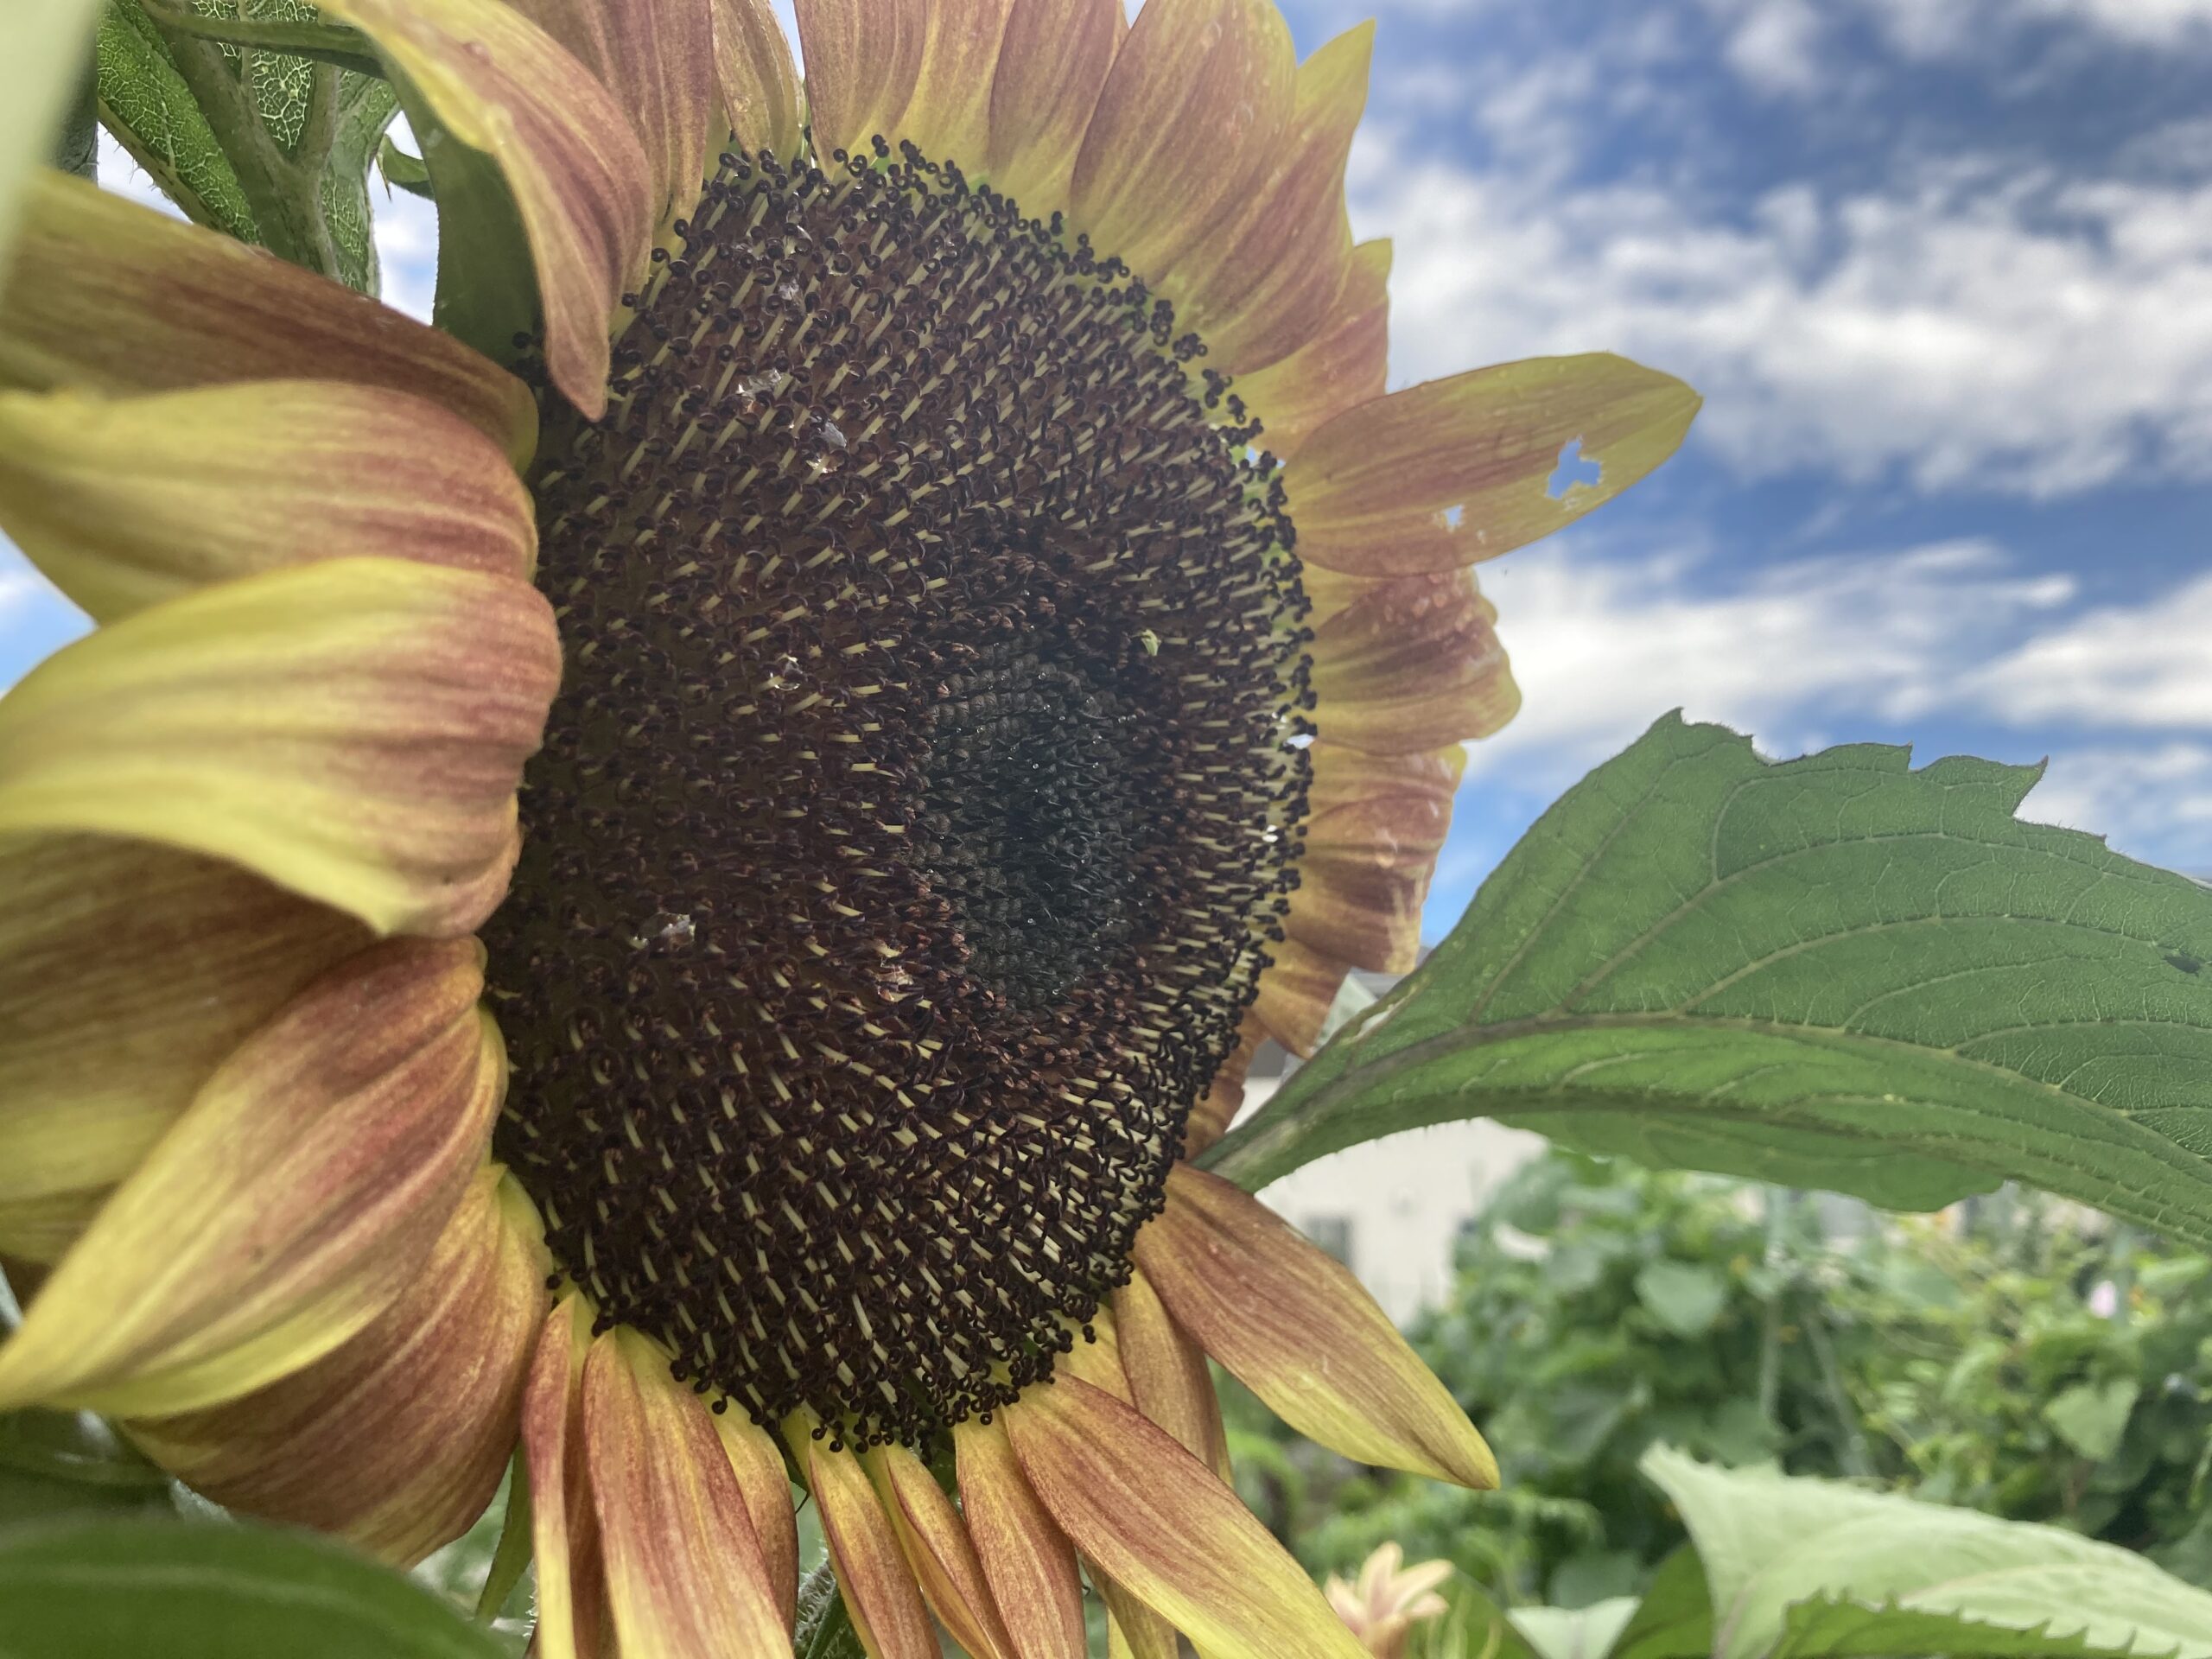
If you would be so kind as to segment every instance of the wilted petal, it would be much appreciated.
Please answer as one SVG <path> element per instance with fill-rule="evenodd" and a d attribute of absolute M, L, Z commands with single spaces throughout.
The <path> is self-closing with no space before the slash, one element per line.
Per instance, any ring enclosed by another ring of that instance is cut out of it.
<path fill-rule="evenodd" d="M 1079 148 L 1128 24 L 1121 0 L 1014 0 L 1007 19 L 990 92 L 986 171 L 994 188 L 1013 197 L 1027 215 L 1048 220 L 1052 212 L 1065 209 Z"/>
<path fill-rule="evenodd" d="M 1458 569 L 1532 542 L 1600 505 L 1660 466 L 1681 442 L 1702 400 L 1683 383 L 1615 355 L 1527 359 L 1425 383 L 1341 412 L 1303 445 L 1289 482 L 1300 559 L 1312 565 L 1371 577 Z M 1602 472 L 1597 484 L 1573 483 L 1554 497 L 1549 484 L 1570 442 Z"/>
<path fill-rule="evenodd" d="M 598 1524 L 592 1501 L 582 1421 L 582 1377 L 591 1343 L 592 1310 L 573 1293 L 556 1302 L 538 1335 L 525 1383 L 521 1429 L 529 1484 L 533 1554 L 536 1561 L 537 1622 L 532 1644 L 537 1659 L 612 1659 L 613 1643 Z"/>
<path fill-rule="evenodd" d="M 953 1428 L 963 1509 L 969 1534 L 1016 1655 L 1021 1659 L 1084 1659 L 1087 1652 L 1080 1578 L 1072 1547 L 1028 1485 L 1001 1424 L 969 1419 Z"/>
<path fill-rule="evenodd" d="M 468 941 L 376 946 L 324 976 L 249 1039 L 209 1079 L 181 1118 L 109 1200 L 28 1308 L 21 1329 L 0 1347 L 0 1411 L 41 1402 L 136 1416 L 191 1410 L 237 1398 L 318 1360 L 375 1319 L 413 1280 L 479 1167 L 505 1078 L 498 1031 L 479 1009 L 481 950 Z"/>
<path fill-rule="evenodd" d="M 1383 397 L 1388 365 L 1388 283 L 1391 264 L 1391 243 L 1373 239 L 1354 247 L 1344 270 L 1343 285 L 1314 334 L 1290 355 L 1263 368 L 1238 374 L 1233 389 L 1262 424 L 1260 446 L 1286 461 L 1301 454 L 1306 440 L 1337 413 Z"/>
<path fill-rule="evenodd" d="M 1300 884 L 1286 925 L 1292 937 L 1359 968 L 1401 974 L 1410 972 L 1418 960 L 1421 913 L 1433 869 L 1449 826 L 1452 799 L 1465 764 L 1465 749 L 1458 744 L 1424 753 L 1377 756 L 1324 741 L 1312 746 L 1313 769 Z"/>
<path fill-rule="evenodd" d="M 1359 1644 L 1336 1618 L 1320 1592 L 1218 1477 L 1142 1414 L 1074 1377 L 1062 1375 L 1047 1386 L 1032 1389 L 1003 1414 L 1013 1447 L 1034 1491 L 1077 1547 L 1117 1585 L 1170 1620 L 1213 1659 L 1364 1659 Z"/>
<path fill-rule="evenodd" d="M 712 17 L 715 62 L 721 117 L 733 131 L 737 147 L 749 156 L 766 149 L 781 159 L 796 155 L 804 136 L 799 82 L 788 41 L 766 0 L 713 0 Z"/>
<path fill-rule="evenodd" d="M 337 382 L 295 380 L 228 385 L 115 399 L 73 393 L 0 393 L 0 528 L 74 601 L 103 623 L 206 585 L 296 563 L 358 556 L 384 556 L 526 579 L 535 563 L 535 524 L 529 495 L 496 445 L 459 416 L 411 394 Z"/>
<path fill-rule="evenodd" d="M 930 6 L 925 0 L 796 0 L 795 10 L 805 73 L 804 86 L 815 152 L 826 160 L 837 149 L 864 154 L 873 136 L 892 134 L 909 103 L 919 76 L 928 31 Z"/>
<path fill-rule="evenodd" d="M 0 846 L 0 1255 L 55 1262 L 113 1186 L 137 1166 L 225 1058 L 306 984 L 372 942 L 368 931 L 348 917 L 287 893 L 235 866 L 145 842 L 67 836 L 16 837 Z"/>
<path fill-rule="evenodd" d="M 1422 1363 L 1355 1276 L 1253 1198 L 1218 1177 L 1181 1165 L 1169 1173 L 1167 1209 L 1137 1235 L 1135 1260 L 1180 1326 L 1293 1428 L 1357 1462 L 1400 1468 L 1472 1488 L 1495 1487 L 1497 1470 L 1490 1451 L 1452 1397 Z"/>
<path fill-rule="evenodd" d="M 736 1478 L 763 1555 L 773 1600 L 788 1629 L 794 1623 L 798 1576 L 798 1546 L 792 1491 L 782 1459 L 768 1433 L 733 1410 L 710 1415 Z"/>
<path fill-rule="evenodd" d="M 1315 1052 L 1323 1027 L 1350 968 L 1343 959 L 1316 950 L 1294 938 L 1268 946 L 1273 963 L 1262 976 L 1253 1014 L 1268 1034 L 1294 1055 L 1308 1058 Z"/>
<path fill-rule="evenodd" d="M 714 29 L 708 0 L 509 0 L 588 71 L 626 117 L 645 158 L 652 223 L 663 227 L 696 202 L 703 177 L 715 89 Z"/>
<path fill-rule="evenodd" d="M 1136 1408 L 1226 1480 L 1230 1474 L 1225 1429 L 1204 1351 L 1176 1324 L 1141 1271 L 1133 1268 L 1131 1281 L 1111 1297 L 1122 1363 Z"/>
<path fill-rule="evenodd" d="M 626 281 L 644 257 L 655 207 L 647 160 L 623 110 L 582 63 L 505 0 L 321 0 L 323 15 L 361 28 L 391 68 L 405 77 L 454 139 L 490 156 L 501 170 L 527 237 L 539 293 L 547 372 L 556 386 L 586 416 L 595 419 L 605 410 L 611 321 Z"/>
<path fill-rule="evenodd" d="M 1232 206 L 1242 201 L 1272 165 L 1293 106 L 1295 58 L 1287 24 L 1272 0 L 1147 0 L 1116 54 L 1084 136 L 1071 186 L 1070 219 L 1103 253 L 1117 255 L 1141 276 L 1155 281 L 1195 244 L 1217 232 Z"/>
<path fill-rule="evenodd" d="M 785 1440 L 801 1462 L 818 1510 L 824 1538 L 849 1612 L 872 1659 L 938 1659 L 940 1649 L 912 1572 L 909 1567 L 891 1521 L 871 1485 L 857 1455 L 849 1448 L 833 1449 L 828 1437 L 815 1438 L 819 1419 L 804 1408 L 785 1424 Z"/>
<path fill-rule="evenodd" d="M 1178 302 L 1178 322 L 1203 334 L 1213 368 L 1236 376 L 1279 361 L 1314 340 L 1323 331 L 1344 282 L 1353 246 L 1343 184 L 1349 149 L 1366 102 L 1375 24 L 1369 21 L 1329 41 L 1297 69 L 1293 109 L 1270 169 L 1230 220 L 1186 252 L 1163 280 Z"/>
<path fill-rule="evenodd" d="M 972 1659 L 1018 1659 L 963 1519 L 927 1467 L 912 1452 L 896 1446 L 872 1449 L 862 1457 L 930 1609 Z"/>
<path fill-rule="evenodd" d="M 409 1566 L 466 1531 L 490 1502 L 516 1444 L 524 1375 L 545 1310 L 548 1262 L 535 1212 L 496 1167 L 480 1172 L 414 1279 L 391 1305 L 354 1337 L 307 1368 L 240 1399 L 201 1412 L 133 1422 L 131 1436 L 167 1468 L 216 1503 L 258 1518 L 332 1533 L 391 1563 Z"/>
<path fill-rule="evenodd" d="M 434 402 L 485 433 L 516 466 L 530 460 L 537 435 L 536 406 L 524 384 L 451 337 L 367 297 L 216 232 L 194 226 L 76 179 L 47 171 L 32 181 L 11 262 L 0 258 L 0 384 L 40 390 L 67 386 L 119 396 L 239 382 L 309 378 L 382 388 Z"/>
<path fill-rule="evenodd" d="M 622 1659 L 694 1659 L 711 1654 L 787 1659 L 791 1649 L 738 1483 L 701 1396 L 673 1379 L 658 1348 L 625 1325 L 597 1338 L 583 1367 L 583 1425 L 591 1489 L 615 1631 Z"/>
<path fill-rule="evenodd" d="M 1313 683 L 1319 702 L 1313 717 L 1322 741 L 1376 753 L 1409 754 L 1491 734 L 1518 711 L 1522 698 L 1496 629 L 1497 612 L 1481 592 L 1472 569 L 1456 569 L 1431 575 L 1317 583 L 1319 620 L 1311 647 Z"/>
<path fill-rule="evenodd" d="M 536 749 L 560 669 L 550 607 L 520 580 L 384 559 L 346 559 L 283 569 L 200 590 L 105 626 L 40 664 L 0 702 L 0 830 L 85 831 L 134 836 L 232 860 L 290 889 L 354 914 L 379 931 L 455 934 L 474 927 L 502 898 L 516 851 L 516 791 L 524 760 Z"/>

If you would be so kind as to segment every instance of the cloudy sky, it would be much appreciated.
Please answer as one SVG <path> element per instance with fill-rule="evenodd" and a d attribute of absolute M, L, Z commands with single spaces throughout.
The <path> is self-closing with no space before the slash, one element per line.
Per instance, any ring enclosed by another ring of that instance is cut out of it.
<path fill-rule="evenodd" d="M 1866 738 L 2050 765 L 2028 815 L 2100 830 L 2135 856 L 2212 874 L 2212 118 L 2199 113 L 2212 71 L 2212 0 L 1290 0 L 1300 52 L 1379 10 L 1374 98 L 1354 158 L 1355 229 L 1394 238 L 1394 385 L 1532 353 L 1617 348 L 1691 379 L 1708 401 L 1686 451 L 1660 475 L 1582 525 L 1486 569 L 1528 705 L 1515 726 L 1476 749 L 1429 914 L 1440 936 L 1502 852 L 1557 792 L 1670 707 L 1750 731 L 1774 755 Z M 0 685 L 81 625 L 0 548 Z M 389 296 L 427 309 L 433 229 L 404 198 L 385 227 Z"/>

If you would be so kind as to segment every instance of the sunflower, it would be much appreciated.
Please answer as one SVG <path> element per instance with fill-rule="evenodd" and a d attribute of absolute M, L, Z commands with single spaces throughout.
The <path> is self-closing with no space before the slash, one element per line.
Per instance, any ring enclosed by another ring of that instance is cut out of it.
<path fill-rule="evenodd" d="M 470 1524 L 512 1458 L 525 1473 L 543 1655 L 788 1653 L 798 1569 L 791 1483 L 812 1497 L 858 1631 L 878 1659 L 937 1653 L 931 1613 L 977 1659 L 1080 1656 L 1083 1562 L 1128 1652 L 1171 1655 L 1178 1630 L 1218 1659 L 1357 1653 L 1325 1599 L 1233 1496 L 1209 1357 L 1304 1433 L 1354 1459 L 1482 1487 L 1495 1468 L 1478 1433 L 1349 1273 L 1193 1158 L 1224 1131 L 1261 1041 L 1308 1053 L 1350 969 L 1406 969 L 1467 740 L 1508 719 L 1516 698 L 1470 565 L 1568 522 L 1663 461 L 1697 406 L 1680 383 L 1609 356 L 1517 363 L 1384 395 L 1388 245 L 1351 242 L 1342 181 L 1368 79 L 1365 28 L 1296 62 L 1282 19 L 1261 0 L 800 0 L 805 78 L 757 0 L 323 0 L 373 45 L 424 143 L 444 218 L 439 331 L 238 244 L 52 175 L 29 187 L 0 307 L 0 524 L 99 625 L 0 701 L 0 1250 L 29 1304 L 0 1353 L 0 1403 L 98 1409 L 209 1497 L 412 1561 Z M 519 335 L 484 271 L 521 241 L 535 290 Z M 1547 480 L 1575 438 L 1604 480 L 1554 497 Z"/>

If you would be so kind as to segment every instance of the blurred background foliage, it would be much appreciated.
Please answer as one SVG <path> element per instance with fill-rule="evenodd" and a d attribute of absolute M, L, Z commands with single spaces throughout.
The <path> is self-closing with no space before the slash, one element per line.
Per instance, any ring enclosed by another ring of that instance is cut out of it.
<path fill-rule="evenodd" d="M 1465 1230 L 1449 1296 L 1411 1326 L 1414 1345 L 1456 1392 L 1500 1455 L 1505 1490 L 1480 1495 L 1354 1466 L 1292 1435 L 1233 1383 L 1225 1392 L 1239 1484 L 1247 1500 L 1315 1573 L 1351 1573 L 1376 1545 L 1395 1540 L 1412 1560 L 1442 1558 L 1499 1603 L 1575 1607 L 1641 1591 L 1685 1535 L 1666 1500 L 1636 1471 L 1647 1449 L 1665 1443 L 1732 1467 L 1771 1463 L 1793 1474 L 1859 1478 L 1876 1486 L 2013 1519 L 2050 1522 L 2142 1552 L 2187 1581 L 2212 1586 L 2212 1526 L 2200 1512 L 2212 1446 L 2212 1263 L 2077 1207 L 2005 1192 L 1933 1217 L 1881 1217 L 1845 1201 L 1705 1177 L 1651 1172 L 1552 1151 L 1518 1171 Z"/>

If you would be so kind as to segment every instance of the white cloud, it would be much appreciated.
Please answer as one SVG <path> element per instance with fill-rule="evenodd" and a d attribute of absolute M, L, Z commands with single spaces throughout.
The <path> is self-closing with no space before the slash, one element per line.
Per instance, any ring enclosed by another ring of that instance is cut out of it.
<path fill-rule="evenodd" d="M 1402 380 L 1538 353 L 1617 347 L 1692 379 L 1707 397 L 1701 437 L 1746 474 L 1812 467 L 1861 481 L 1899 475 L 1929 491 L 1974 486 L 2046 498 L 2137 476 L 2212 479 L 2212 186 L 2122 181 L 2068 181 L 2046 172 L 1955 160 L 1879 192 L 1794 183 L 1766 193 L 1744 213 L 1700 213 L 1686 190 L 1630 181 L 1571 188 L 1547 169 L 1479 171 L 1406 149 L 1377 130 L 1355 150 L 1354 220 L 1363 234 L 1395 238 L 1393 330 Z"/>
<path fill-rule="evenodd" d="M 1769 566 L 1727 588 L 1689 556 L 1621 561 L 1540 550 L 1501 560 L 1483 572 L 1526 704 L 1504 732 L 1471 747 L 1469 777 L 1495 775 L 1548 797 L 1627 743 L 1669 707 L 1754 734 L 1766 753 L 1793 753 L 1853 738 L 1870 716 L 1895 725 L 1955 702 L 1960 665 L 1983 663 L 2075 594 L 2069 576 L 2023 575 L 1991 543 L 1963 540 L 1883 555 L 1818 557 Z"/>
<path fill-rule="evenodd" d="M 2212 575 L 2141 606 L 2101 607 L 2064 627 L 2044 632 L 1968 677 L 1967 683 L 1993 713 L 2014 723 L 2038 721 L 2112 727 L 2192 729 L 2212 733 Z"/>

